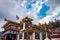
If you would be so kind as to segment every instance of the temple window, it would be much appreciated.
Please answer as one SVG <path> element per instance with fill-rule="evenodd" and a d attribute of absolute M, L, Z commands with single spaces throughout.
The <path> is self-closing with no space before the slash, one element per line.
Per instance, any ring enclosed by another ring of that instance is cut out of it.
<path fill-rule="evenodd" d="M 20 25 L 20 28 L 23 29 L 23 25 Z"/>
<path fill-rule="evenodd" d="M 27 28 L 31 27 L 31 24 L 27 24 L 26 23 L 25 28 Z"/>
<path fill-rule="evenodd" d="M 37 32 L 35 32 L 35 39 L 40 39 L 40 34 Z"/>
<path fill-rule="evenodd" d="M 26 39 L 27 35 L 26 31 L 24 34 L 24 39 Z"/>
<path fill-rule="evenodd" d="M 28 28 L 30 26 L 27 24 L 26 23 L 25 28 Z"/>
<path fill-rule="evenodd" d="M 22 39 L 22 34 L 20 34 L 19 37 L 19 39 Z"/>

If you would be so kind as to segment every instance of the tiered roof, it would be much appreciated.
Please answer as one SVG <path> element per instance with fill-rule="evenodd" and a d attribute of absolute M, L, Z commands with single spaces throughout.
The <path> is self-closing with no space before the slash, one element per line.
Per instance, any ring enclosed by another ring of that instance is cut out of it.
<path fill-rule="evenodd" d="M 33 24 L 32 21 L 33 19 L 26 17 L 22 19 L 23 20 L 19 22 L 21 23 L 19 23 L 9 20 L 7 20 L 7 23 L 1 28 L 6 28 L 6 25 L 7 27 L 10 23 L 12 26 L 12 24 L 16 25 L 21 28 L 22 26 L 23 28 L 23 25 L 24 21 L 26 25 L 24 26 L 26 26 L 26 30 L 32 30 L 32 31 L 37 29 L 40 30 L 45 31 L 44 27 L 45 29 L 45 27 L 49 29 L 52 27 L 50 27 L 46 24 L 41 25 L 40 23 L 37 25 Z M 48 30 L 47 30 L 48 32 L 50 31 Z M 16 30 L 16 29 L 15 28 L 15 30 Z"/>

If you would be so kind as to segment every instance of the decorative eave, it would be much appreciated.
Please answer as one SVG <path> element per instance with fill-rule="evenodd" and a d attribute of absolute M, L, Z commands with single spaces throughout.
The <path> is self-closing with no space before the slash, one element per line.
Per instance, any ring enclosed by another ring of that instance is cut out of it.
<path fill-rule="evenodd" d="M 41 27 L 37 25 L 31 25 L 33 26 L 29 27 L 22 31 L 22 32 L 27 31 L 33 31 L 38 29 L 39 31 L 48 32 L 52 32 L 50 30 L 46 30 Z"/>
<path fill-rule="evenodd" d="M 2 35 L 5 36 L 7 34 L 19 34 L 19 31 L 15 30 L 12 30 L 11 29 L 3 31 Z"/>
<path fill-rule="evenodd" d="M 33 26 L 29 27 L 22 31 L 22 32 L 25 31 L 33 31 L 38 29 L 39 31 L 43 31 L 41 30 L 42 28 L 36 25 L 31 25 Z"/>
<path fill-rule="evenodd" d="M 14 24 L 19 25 L 21 24 L 16 22 L 9 20 L 8 19 L 6 24 L 1 27 L 4 28 L 11 23 Z"/>

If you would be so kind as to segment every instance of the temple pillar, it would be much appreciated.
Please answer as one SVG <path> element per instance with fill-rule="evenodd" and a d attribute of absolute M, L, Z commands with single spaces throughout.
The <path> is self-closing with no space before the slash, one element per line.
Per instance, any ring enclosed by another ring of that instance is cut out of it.
<path fill-rule="evenodd" d="M 28 35 L 29 37 L 28 32 L 27 33 L 26 40 L 29 40 L 29 38 Z"/>
<path fill-rule="evenodd" d="M 22 40 L 24 40 L 24 32 L 22 32 Z M 23 30 L 25 30 L 25 23 L 23 23 Z"/>
<path fill-rule="evenodd" d="M 24 31 L 22 34 L 22 40 L 24 40 Z"/>
<path fill-rule="evenodd" d="M 19 40 L 19 34 L 17 34 L 17 40 Z"/>
<path fill-rule="evenodd" d="M 23 30 L 25 30 L 25 23 L 23 23 Z"/>
<path fill-rule="evenodd" d="M 46 32 L 46 38 L 43 40 L 50 40 L 48 37 L 48 32 Z"/>
<path fill-rule="evenodd" d="M 35 40 L 35 30 L 32 34 L 32 40 Z"/>
<path fill-rule="evenodd" d="M 30 34 L 30 40 L 32 40 L 32 36 Z"/>
<path fill-rule="evenodd" d="M 42 40 L 42 32 L 40 32 L 40 40 Z"/>

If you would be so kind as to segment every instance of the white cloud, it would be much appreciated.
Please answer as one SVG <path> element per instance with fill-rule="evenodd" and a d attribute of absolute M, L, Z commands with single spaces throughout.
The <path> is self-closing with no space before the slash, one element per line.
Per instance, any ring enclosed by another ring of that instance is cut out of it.
<path fill-rule="evenodd" d="M 31 10 L 27 10 L 25 7 L 27 1 L 25 0 L 17 0 L 19 1 L 13 0 L 8 0 L 10 1 L 6 0 L 0 0 L 0 11 L 3 12 L 3 16 L 5 13 L 7 17 L 8 15 L 11 16 L 13 17 L 11 18 L 15 18 L 15 17 L 17 14 L 20 18 L 20 20 L 26 16 L 28 16 L 33 19 L 34 19 L 34 23 L 36 23 L 38 20 L 36 13 L 37 13 L 37 9 L 38 11 L 42 8 L 39 8 L 43 6 L 38 4 L 41 2 L 39 1 L 37 1 L 36 4 L 32 4 L 32 9 Z M 3 24 L 4 23 L 1 23 L 1 27 Z M 15 21 L 16 21 L 16 20 L 15 19 Z"/>
<path fill-rule="evenodd" d="M 15 1 L 15 0 L 10 0 L 8 1 L 8 0 L 5 0 L 6 1 L 2 0 L 0 1 L 1 3 L 0 5 L 3 5 L 0 7 L 4 8 L 2 11 L 5 11 L 6 10 L 7 11 L 12 15 L 15 16 L 16 14 L 21 16 L 27 16 L 25 15 L 26 14 L 28 15 L 29 14 L 30 15 L 29 13 L 33 13 L 32 15 L 34 15 L 34 18 L 36 16 L 36 11 L 42 8 L 40 8 L 41 5 L 40 6 L 38 5 L 40 2 L 37 1 L 36 4 L 34 4 L 32 10 L 29 10 L 29 11 L 25 7 L 25 5 L 27 1 L 26 0 L 23 0 L 23 1 L 22 0 L 20 1 L 21 0 Z M 5 9 L 5 10 L 4 9 Z"/>
<path fill-rule="evenodd" d="M 43 24 L 46 23 L 44 22 L 49 23 L 49 21 L 54 21 L 54 18 L 53 17 L 57 18 L 55 19 L 60 19 L 60 15 L 58 18 L 55 16 L 59 15 L 60 9 L 60 5 L 58 6 L 52 11 L 49 13 L 52 13 L 52 15 L 48 15 L 39 21 L 39 22 Z"/>

